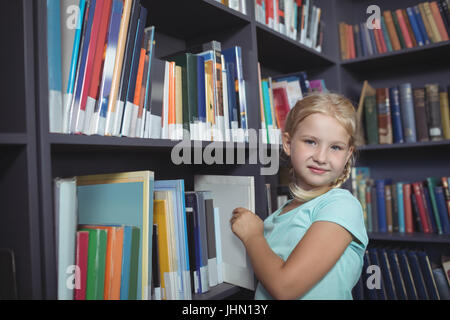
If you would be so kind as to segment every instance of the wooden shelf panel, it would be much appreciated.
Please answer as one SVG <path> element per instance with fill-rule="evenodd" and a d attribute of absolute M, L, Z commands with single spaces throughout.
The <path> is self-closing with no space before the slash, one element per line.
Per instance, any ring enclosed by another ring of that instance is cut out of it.
<path fill-rule="evenodd" d="M 410 234 L 406 233 L 386 233 L 372 232 L 368 233 L 369 239 L 372 240 L 393 241 L 406 242 L 437 243 L 450 244 L 450 235 L 425 234 L 421 233 L 414 233 Z"/>

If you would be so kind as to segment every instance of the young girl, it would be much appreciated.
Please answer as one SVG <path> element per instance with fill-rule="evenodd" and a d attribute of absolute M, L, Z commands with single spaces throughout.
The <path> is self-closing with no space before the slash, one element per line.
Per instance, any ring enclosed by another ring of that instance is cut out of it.
<path fill-rule="evenodd" d="M 259 282 L 255 294 L 255 299 L 352 299 L 351 291 L 361 275 L 364 253 L 368 243 L 362 209 L 358 200 L 348 191 L 339 187 L 349 178 L 355 149 L 356 129 L 356 116 L 354 108 L 349 100 L 339 94 L 311 94 L 300 101 L 289 112 L 282 137 L 283 150 L 290 160 L 293 179 L 290 189 L 293 199 L 269 216 L 264 222 L 255 214 L 243 208 L 236 208 L 230 221 L 232 230 L 244 244 Z"/>

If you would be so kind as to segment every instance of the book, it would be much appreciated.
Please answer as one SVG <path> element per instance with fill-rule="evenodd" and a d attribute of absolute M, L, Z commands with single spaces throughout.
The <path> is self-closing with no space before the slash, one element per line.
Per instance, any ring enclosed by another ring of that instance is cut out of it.
<path fill-rule="evenodd" d="M 434 193 L 436 200 L 437 209 L 442 227 L 442 233 L 445 234 L 449 234 L 450 232 L 450 224 L 448 216 L 448 212 L 447 207 L 445 201 L 443 187 L 439 186 L 435 186 L 434 189 Z"/>
<path fill-rule="evenodd" d="M 57 269 L 58 295 L 58 300 L 72 300 L 74 296 L 74 287 L 67 286 L 68 278 L 68 270 L 70 275 L 71 268 L 75 263 L 75 256 L 77 233 L 77 223 L 78 219 L 77 210 L 76 178 L 70 178 L 64 179 L 56 178 L 54 181 L 55 207 L 55 224 L 56 228 L 57 260 L 58 265 Z"/>
<path fill-rule="evenodd" d="M 49 132 L 58 133 L 62 132 L 63 109 L 62 92 L 61 47 L 61 14 L 60 16 L 61 6 L 60 1 L 47 0 L 47 52 L 48 74 L 48 86 L 49 90 L 48 95 L 49 107 L 48 111 L 49 117 Z"/>
<path fill-rule="evenodd" d="M 392 130 L 391 111 L 390 109 L 391 107 L 389 96 L 389 92 L 388 88 L 376 88 L 376 97 L 378 116 L 378 126 L 379 144 L 392 144 L 393 142 Z"/>
<path fill-rule="evenodd" d="M 438 140 L 442 140 L 442 132 L 441 113 L 439 99 L 439 89 L 438 84 L 426 84 L 425 87 L 427 110 L 428 127 L 429 131 L 430 140 L 434 141 Z"/>
<path fill-rule="evenodd" d="M 231 217 L 233 209 L 237 207 L 244 207 L 253 212 L 255 211 L 255 204 L 254 181 L 254 177 L 234 176 L 206 175 L 196 175 L 194 178 L 194 186 L 195 190 L 207 190 L 211 192 L 214 200 L 214 204 L 220 210 L 221 214 L 220 224 L 221 230 L 221 248 L 223 263 L 223 281 L 252 290 L 254 290 L 255 286 L 253 273 L 251 265 L 242 243 L 232 232 L 229 226 L 229 221 Z"/>
<path fill-rule="evenodd" d="M 427 119 L 427 114 L 425 102 L 425 88 L 414 88 L 413 91 L 414 111 L 415 121 L 417 136 L 417 141 L 421 142 L 425 141 L 429 141 L 429 135 Z"/>
<path fill-rule="evenodd" d="M 414 105 L 412 93 L 412 88 L 411 83 L 403 83 L 399 85 L 400 96 L 400 111 L 402 119 L 403 133 L 404 138 L 406 142 L 416 142 L 417 140 L 415 120 L 414 109 Z"/>
<path fill-rule="evenodd" d="M 445 90 L 440 90 L 439 93 L 440 109 L 441 113 L 441 117 L 443 132 L 443 138 L 448 140 L 449 138 L 450 140 L 450 112 L 449 101 L 448 92 Z"/>
<path fill-rule="evenodd" d="M 397 87 L 390 87 L 389 90 L 389 99 L 391 110 L 392 123 L 393 131 L 393 143 L 404 143 L 403 132 L 403 128 L 400 110 L 399 91 Z"/>
<path fill-rule="evenodd" d="M 88 260 L 89 238 L 89 232 L 85 231 L 77 231 L 76 246 L 76 259 L 75 257 L 76 264 L 76 272 L 74 296 L 74 300 L 86 300 L 86 290 L 87 276 Z"/>

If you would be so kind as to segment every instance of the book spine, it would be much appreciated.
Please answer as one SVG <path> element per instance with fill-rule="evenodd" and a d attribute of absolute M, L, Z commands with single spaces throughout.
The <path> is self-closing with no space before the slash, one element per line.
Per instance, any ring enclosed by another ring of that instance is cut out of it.
<path fill-rule="evenodd" d="M 433 17 L 439 32 L 440 38 L 441 36 L 442 41 L 448 41 L 449 37 L 441 16 L 439 10 L 437 3 L 437 1 L 433 1 L 429 3 L 429 4 L 432 14 Z"/>
<path fill-rule="evenodd" d="M 386 216 L 386 220 L 387 232 L 392 233 L 393 231 L 393 212 L 392 207 L 393 209 L 392 200 L 393 202 L 392 195 L 391 185 L 386 183 L 384 193 L 385 191 L 385 198 Z"/>
<path fill-rule="evenodd" d="M 76 300 L 86 300 L 86 283 L 87 277 L 88 259 L 89 237 L 89 233 L 85 231 L 77 231 L 76 248 L 76 264 L 78 272 L 76 274 L 74 298 Z"/>
<path fill-rule="evenodd" d="M 447 14 L 444 6 L 445 0 L 438 0 L 437 2 L 438 10 L 439 8 L 439 13 L 442 19 L 442 21 L 445 27 L 445 30 L 448 36 L 450 36 L 450 24 L 448 20 L 447 19 Z M 445 5 L 446 7 L 446 4 Z"/>
<path fill-rule="evenodd" d="M 405 213 L 404 202 L 403 187 L 403 183 L 399 182 L 398 181 L 395 185 L 397 197 L 398 218 L 398 231 L 402 233 L 406 232 L 405 223 Z"/>
<path fill-rule="evenodd" d="M 412 233 L 414 232 L 413 223 L 413 218 L 411 202 L 411 185 L 407 183 L 406 183 L 404 184 L 403 185 L 403 200 L 405 219 L 405 231 L 408 233 Z"/>
<path fill-rule="evenodd" d="M 389 94 L 390 100 L 389 98 L 391 108 L 391 112 L 393 131 L 393 142 L 396 143 L 403 143 L 404 141 L 403 134 L 403 130 L 400 111 L 399 92 L 398 88 L 396 87 L 391 87 L 393 88 L 389 88 Z"/>
<path fill-rule="evenodd" d="M 428 127 L 427 120 L 427 114 L 425 106 L 425 88 L 413 88 L 414 110 L 416 123 L 417 135 L 417 140 L 421 142 L 429 141 Z"/>
<path fill-rule="evenodd" d="M 397 9 L 395 12 L 395 13 L 397 17 L 402 34 L 407 48 L 412 48 L 413 46 L 412 41 L 409 34 L 405 20 L 401 9 Z"/>
<path fill-rule="evenodd" d="M 442 126 L 444 139 L 450 139 L 450 110 L 448 92 L 444 90 L 439 92 L 440 104 L 442 122 Z"/>
<path fill-rule="evenodd" d="M 404 136 L 405 142 L 416 142 L 416 128 L 415 123 L 414 108 L 412 92 L 412 88 L 410 83 L 399 84 L 400 98 L 400 107 L 401 111 L 400 111 L 402 118 L 402 123 L 404 132 Z"/>
<path fill-rule="evenodd" d="M 441 180 L 444 194 L 446 205 L 447 205 L 448 219 L 450 219 L 450 196 L 449 179 L 446 177 L 441 177 Z"/>
<path fill-rule="evenodd" d="M 381 232 L 387 232 L 386 212 L 385 193 L 385 181 L 383 180 L 377 180 L 375 181 L 376 189 L 377 206 L 378 212 L 378 231 Z"/>
<path fill-rule="evenodd" d="M 418 46 L 418 42 L 412 28 L 410 20 L 407 13 L 405 9 L 402 9 L 401 11 L 408 31 L 408 33 L 412 42 L 412 46 L 415 47 L 416 47 Z"/>
<path fill-rule="evenodd" d="M 378 121 L 376 101 L 374 95 L 364 97 L 364 108 L 365 124 L 367 139 L 368 144 L 379 144 L 378 129 Z"/>
<path fill-rule="evenodd" d="M 426 17 L 427 18 L 431 28 L 435 42 L 441 42 L 442 40 L 440 33 L 431 9 L 430 4 L 429 2 L 424 2 L 423 4 L 424 10 Z"/>
<path fill-rule="evenodd" d="M 421 182 L 416 182 L 412 183 L 413 192 L 418 208 L 418 212 L 420 217 L 421 223 L 423 230 L 424 233 L 431 233 L 430 224 L 429 226 L 428 220 L 426 216 L 425 206 L 423 198 L 423 194 L 421 191 L 420 186 Z"/>
<path fill-rule="evenodd" d="M 398 37 L 396 31 L 392 16 L 392 12 L 388 10 L 387 10 L 383 12 L 384 19 L 391 42 L 393 50 L 400 50 L 401 48 L 400 42 Z"/>
<path fill-rule="evenodd" d="M 392 144 L 393 142 L 392 130 L 391 115 L 389 97 L 389 93 L 388 88 L 376 88 L 376 95 L 378 115 L 378 122 L 379 144 Z"/>
<path fill-rule="evenodd" d="M 399 23 L 396 12 L 392 12 L 392 20 L 393 20 L 396 31 L 396 33 L 399 39 L 400 45 L 402 49 L 406 48 L 406 45 L 405 40 L 403 36 L 402 30 Z"/>
<path fill-rule="evenodd" d="M 412 29 L 416 39 L 419 46 L 423 46 L 424 45 L 424 41 L 422 37 L 422 35 L 419 28 L 417 20 L 412 8 L 410 7 L 409 6 L 406 10 L 411 26 Z"/>
<path fill-rule="evenodd" d="M 386 44 L 387 50 L 389 52 L 393 51 L 391 40 L 388 32 L 387 27 L 385 23 L 385 20 L 383 16 L 381 16 L 381 26 L 382 34 Z"/>
<path fill-rule="evenodd" d="M 428 36 L 428 35 L 422 16 L 419 9 L 418 5 L 416 5 L 413 7 L 413 11 L 416 18 L 417 23 L 425 45 L 430 44 L 431 42 Z"/>
<path fill-rule="evenodd" d="M 429 38 L 431 43 L 433 43 L 437 42 L 429 21 L 428 17 L 425 11 L 425 8 L 424 3 L 419 3 L 417 6 L 420 12 L 420 14 L 422 18 L 426 32 Z"/>
<path fill-rule="evenodd" d="M 426 84 L 425 87 L 427 108 L 428 114 L 429 134 L 431 140 L 442 140 L 442 132 L 441 115 L 439 99 L 439 89 L 438 84 Z"/>

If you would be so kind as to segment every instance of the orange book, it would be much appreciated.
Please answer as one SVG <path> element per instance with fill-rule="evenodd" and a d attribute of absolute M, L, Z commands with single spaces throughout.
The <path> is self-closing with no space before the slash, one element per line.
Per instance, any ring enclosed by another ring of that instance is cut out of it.
<path fill-rule="evenodd" d="M 418 46 L 417 39 L 416 41 L 415 35 L 412 28 L 408 15 L 405 9 L 402 9 L 402 12 L 406 26 L 412 42 L 413 47 L 414 47 Z"/>
<path fill-rule="evenodd" d="M 448 35 L 441 15 L 436 1 L 432 1 L 429 5 L 440 35 L 442 40 L 445 41 L 449 40 L 449 36 Z"/>
<path fill-rule="evenodd" d="M 389 36 L 390 37 L 392 46 L 394 50 L 401 50 L 401 47 L 399 39 L 396 32 L 395 26 L 393 20 L 391 11 L 387 10 L 383 12 L 383 15 L 385 19 L 385 23 L 388 30 Z"/>
<path fill-rule="evenodd" d="M 105 271 L 104 294 L 104 300 L 120 300 L 120 294 L 122 266 L 123 239 L 124 233 L 124 227 L 119 227 L 91 225 L 83 225 L 82 228 L 107 230 L 107 245 L 106 252 Z"/>
<path fill-rule="evenodd" d="M 401 31 L 406 44 L 407 48 L 412 48 L 413 46 L 411 38 L 409 34 L 405 20 L 401 9 L 397 9 L 396 11 L 395 9 L 395 13 L 399 22 Z"/>
<path fill-rule="evenodd" d="M 379 36 L 379 32 L 378 34 L 377 29 L 372 29 L 368 31 L 371 32 L 373 32 L 376 46 L 379 54 L 384 53 Z"/>
<path fill-rule="evenodd" d="M 136 82 L 134 97 L 133 102 L 134 105 L 139 106 L 142 87 L 142 82 L 144 70 L 146 55 L 146 49 L 141 47 L 140 57 L 139 60 L 137 77 Z"/>
<path fill-rule="evenodd" d="M 347 47 L 346 26 L 345 22 L 340 22 L 339 25 L 340 43 L 340 45 L 341 59 L 344 60 L 348 59 L 348 56 L 347 51 L 348 53 Z"/>

